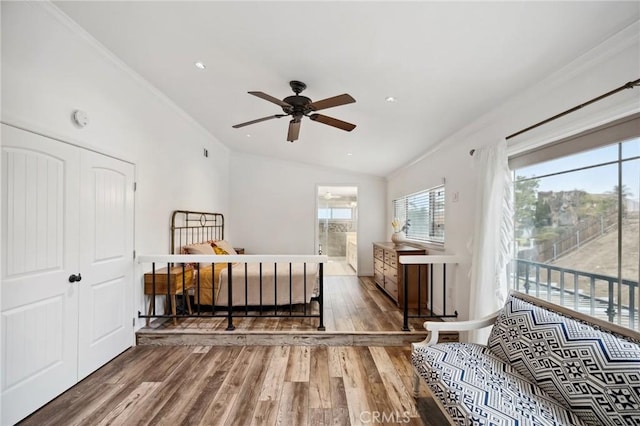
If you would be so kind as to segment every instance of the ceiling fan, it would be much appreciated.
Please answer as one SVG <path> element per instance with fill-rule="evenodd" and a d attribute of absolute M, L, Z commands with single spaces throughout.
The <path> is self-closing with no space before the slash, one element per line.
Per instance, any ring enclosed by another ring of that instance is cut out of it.
<path fill-rule="evenodd" d="M 340 195 L 335 195 L 330 192 L 326 192 L 323 197 L 324 197 L 325 200 L 328 200 L 342 198 Z"/>
<path fill-rule="evenodd" d="M 354 98 L 347 94 L 340 95 L 313 102 L 307 97 L 299 94 L 307 87 L 305 83 L 293 80 L 289 84 L 295 95 L 287 97 L 281 100 L 260 91 L 250 91 L 248 93 L 278 105 L 282 108 L 284 114 L 277 114 L 242 123 L 232 126 L 234 128 L 240 128 L 249 125 L 268 120 L 288 116 L 292 116 L 289 126 L 287 140 L 291 142 L 297 140 L 299 136 L 301 120 L 305 116 L 309 117 L 311 120 L 347 131 L 352 131 L 356 125 L 331 117 L 325 115 L 314 113 L 317 111 L 356 102 Z"/>

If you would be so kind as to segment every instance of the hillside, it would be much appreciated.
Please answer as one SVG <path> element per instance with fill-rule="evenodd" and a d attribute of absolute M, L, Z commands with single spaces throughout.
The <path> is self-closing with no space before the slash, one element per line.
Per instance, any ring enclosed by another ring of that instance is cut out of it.
<path fill-rule="evenodd" d="M 615 277 L 618 273 L 617 268 L 617 228 L 610 232 L 585 244 L 578 249 L 556 260 L 552 264 L 560 267 Z M 622 268 L 622 274 L 623 278 L 639 282 L 640 256 L 640 220 L 637 213 L 632 217 L 626 219 L 623 223 L 622 248 L 623 257 Z M 601 296 L 604 289 L 600 283 L 597 294 Z"/>

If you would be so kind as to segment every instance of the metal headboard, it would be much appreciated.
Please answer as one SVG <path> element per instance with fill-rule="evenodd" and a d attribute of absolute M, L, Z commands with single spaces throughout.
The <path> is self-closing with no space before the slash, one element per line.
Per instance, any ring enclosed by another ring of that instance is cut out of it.
<path fill-rule="evenodd" d="M 171 219 L 171 254 L 180 254 L 180 248 L 186 245 L 200 243 L 212 240 L 224 240 L 224 217 L 221 213 L 201 212 L 177 210 L 173 212 Z"/>

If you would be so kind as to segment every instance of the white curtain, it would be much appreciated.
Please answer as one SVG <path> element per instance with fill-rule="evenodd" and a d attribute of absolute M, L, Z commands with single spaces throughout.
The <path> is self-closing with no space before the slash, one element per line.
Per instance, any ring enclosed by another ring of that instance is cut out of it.
<path fill-rule="evenodd" d="M 476 198 L 476 215 L 472 247 L 473 252 L 471 270 L 470 307 L 469 319 L 479 319 L 499 309 L 505 301 L 509 286 L 508 273 L 512 250 L 513 232 L 513 190 L 512 173 L 508 168 L 507 147 L 506 139 L 498 143 L 477 149 L 474 154 L 477 187 Z M 469 342 L 486 343 L 489 329 L 472 332 L 468 335 Z"/>

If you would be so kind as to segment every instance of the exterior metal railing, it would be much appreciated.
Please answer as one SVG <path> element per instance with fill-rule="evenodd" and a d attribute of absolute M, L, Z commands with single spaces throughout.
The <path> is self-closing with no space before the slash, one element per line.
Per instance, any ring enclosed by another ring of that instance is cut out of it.
<path fill-rule="evenodd" d="M 587 219 L 573 227 L 568 227 L 572 232 L 566 231 L 561 237 L 551 240 L 535 243 L 535 257 L 530 257 L 529 259 L 543 263 L 553 261 L 559 258 L 575 251 L 585 244 L 604 235 L 617 230 L 618 224 L 618 212 L 614 211 L 596 218 Z"/>
<path fill-rule="evenodd" d="M 626 279 L 620 280 L 616 277 L 565 268 L 554 265 L 519 259 L 514 259 L 513 264 L 513 288 L 520 291 L 602 319 L 636 330 L 640 329 L 638 306 L 638 281 Z"/>
<path fill-rule="evenodd" d="M 319 255 L 144 255 L 138 257 L 138 264 L 151 265 L 151 271 L 145 274 L 145 293 L 149 298 L 149 308 L 147 314 L 138 311 L 138 318 L 170 318 L 174 319 L 178 318 L 225 317 L 227 321 L 227 330 L 235 330 L 233 319 L 238 317 L 319 318 L 318 330 L 325 331 L 324 325 L 323 264 L 328 261 L 327 256 Z M 212 274 L 216 273 L 215 265 L 222 265 L 226 272 L 226 283 L 218 284 L 226 286 L 228 298 L 217 303 L 213 281 L 210 292 L 211 302 L 201 307 L 202 303 L 197 303 L 195 311 L 191 309 L 191 297 L 196 303 L 209 288 L 201 287 L 200 270 L 211 267 Z M 295 303 L 293 297 L 294 276 L 293 265 L 302 265 L 302 279 L 302 288 L 295 289 L 298 294 L 302 290 L 304 303 Z M 157 296 L 166 296 L 171 305 L 171 312 L 158 313 L 155 305 Z M 234 293 L 233 288 L 238 285 L 243 286 L 244 303 L 233 302 Z M 250 288 L 250 280 L 247 270 L 247 264 L 258 264 L 259 277 L 254 277 Z M 249 303 L 249 293 L 254 287 L 258 279 L 259 303 Z M 310 282 L 307 278 L 307 269 L 310 264 L 317 265 L 317 278 Z M 234 264 L 244 264 L 242 276 L 235 282 L 233 276 Z M 308 300 L 319 303 L 317 313 L 306 304 Z M 285 294 L 278 295 L 278 289 L 282 290 L 282 279 L 289 282 L 285 284 Z M 263 276 L 263 265 L 274 272 Z M 263 303 L 263 300 L 274 300 L 274 304 Z M 294 304 L 299 305 L 299 309 L 294 309 Z M 158 267 L 167 269 L 160 272 Z M 176 296 L 181 296 L 179 304 Z"/>

